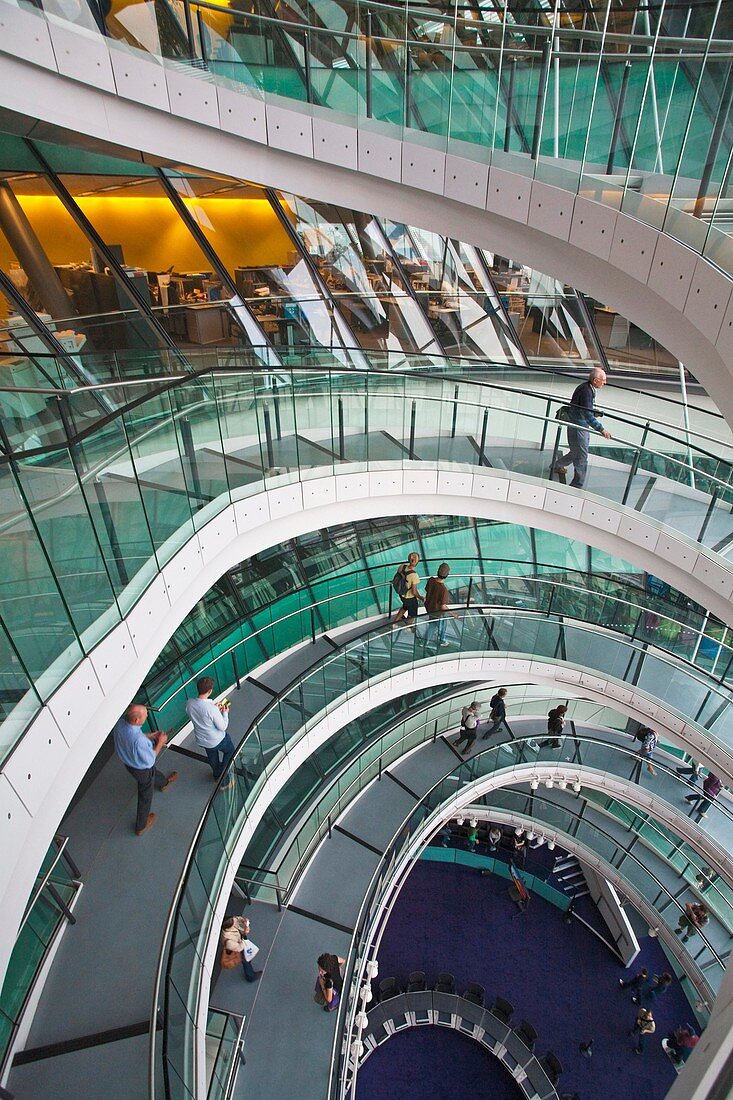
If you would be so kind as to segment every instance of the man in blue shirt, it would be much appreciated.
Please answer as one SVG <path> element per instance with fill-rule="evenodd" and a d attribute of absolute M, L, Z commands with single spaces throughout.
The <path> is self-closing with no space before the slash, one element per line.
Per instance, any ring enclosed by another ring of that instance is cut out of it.
<path fill-rule="evenodd" d="M 570 405 L 573 423 L 567 426 L 568 453 L 558 456 L 555 470 L 561 482 L 565 483 L 568 464 L 573 464 L 574 474 L 571 484 L 574 487 L 583 488 L 587 474 L 589 447 L 589 429 L 593 428 L 607 439 L 611 439 L 611 433 L 605 429 L 596 415 L 594 404 L 595 391 L 603 387 L 608 379 L 602 368 L 594 368 L 590 373 L 588 380 L 580 384 L 573 393 Z"/>
<path fill-rule="evenodd" d="M 157 758 L 166 745 L 167 737 L 161 730 L 145 735 L 141 728 L 147 719 L 148 711 L 144 705 L 133 704 L 127 710 L 123 718 L 118 721 L 112 731 L 116 753 L 131 775 L 136 779 L 138 786 L 138 796 L 135 832 L 138 837 L 144 834 L 155 822 L 157 815 L 151 812 L 153 789 L 164 791 L 179 777 L 175 771 L 166 776 L 156 768 Z"/>

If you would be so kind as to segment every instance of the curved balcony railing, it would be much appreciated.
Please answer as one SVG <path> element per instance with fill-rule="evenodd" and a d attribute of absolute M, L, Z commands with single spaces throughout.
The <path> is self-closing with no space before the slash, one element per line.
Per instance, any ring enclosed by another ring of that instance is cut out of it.
<path fill-rule="evenodd" d="M 243 829 L 269 779 L 300 740 L 336 700 L 361 690 L 366 681 L 390 676 L 398 669 L 427 662 L 432 666 L 449 658 L 426 651 L 425 640 L 408 630 L 392 630 L 387 626 L 348 644 L 316 666 L 262 712 L 239 747 L 232 766 L 233 787 L 213 793 L 192 842 L 172 905 L 161 957 L 161 967 L 153 1017 L 162 1001 L 166 1021 L 177 1021 L 175 1026 L 165 1023 L 162 1074 L 186 1095 L 195 1079 L 194 1038 L 200 993 L 199 981 L 221 883 Z M 646 645 L 585 623 L 559 621 L 553 616 L 509 610 L 493 615 L 480 608 L 457 613 L 456 652 L 529 654 L 552 661 L 564 660 L 620 680 L 633 667 L 635 691 L 664 699 L 668 708 L 680 703 L 683 714 L 694 710 L 725 754 L 731 753 L 724 740 L 730 704 L 729 693 L 675 659 L 649 649 Z M 151 1049 L 151 1075 L 155 1076 L 156 1046 Z M 308 794 L 299 789 L 299 803 Z"/>
<path fill-rule="evenodd" d="M 405 5 L 342 0 L 328 10 L 289 6 L 287 19 L 254 2 L 244 13 L 206 0 L 166 1 L 151 11 L 148 4 L 130 4 L 103 17 L 77 8 L 76 21 L 144 50 L 171 58 L 249 88 L 256 95 L 272 95 L 330 108 L 361 126 L 389 125 L 397 136 L 429 143 L 433 148 L 470 155 L 608 204 L 671 234 L 731 274 L 733 251 L 728 235 L 731 213 L 728 185 L 731 147 L 727 116 L 733 91 L 730 64 L 733 53 L 718 5 L 688 6 L 686 22 L 679 5 L 657 9 L 641 5 L 631 33 L 627 14 L 608 2 L 579 28 L 569 13 L 552 14 L 528 8 L 490 17 L 482 8 L 418 9 Z M 39 8 L 69 17 L 55 0 L 39 0 Z"/>
<path fill-rule="evenodd" d="M 0 491 L 4 504 L 0 535 L 7 550 L 0 606 L 4 675 L 2 755 L 6 757 L 35 714 L 86 653 L 126 615 L 159 570 L 205 523 L 230 503 L 262 490 L 322 475 L 398 466 L 422 460 L 462 469 L 496 466 L 527 476 L 548 478 L 557 456 L 562 427 L 554 416 L 564 401 L 554 396 L 488 383 L 393 372 L 243 369 L 241 355 L 232 355 L 237 364 L 171 378 L 73 390 L 11 391 L 32 399 L 28 408 L 4 421 L 5 456 L 0 457 Z M 704 447 L 634 417 L 615 412 L 605 417 L 614 439 L 591 435 L 593 455 L 589 487 L 596 494 L 655 520 L 723 555 L 733 543 L 733 463 L 721 455 L 724 444 Z M 111 411 L 98 408 L 102 393 Z"/>
<path fill-rule="evenodd" d="M 315 767 L 323 777 L 317 791 L 309 790 L 297 771 L 292 774 L 295 788 L 305 787 L 308 795 L 296 805 L 288 785 L 270 804 L 271 813 L 260 823 L 242 858 L 236 881 L 253 898 L 287 904 L 317 848 L 365 787 L 413 749 L 441 736 L 455 735 L 457 710 L 466 697 L 465 687 L 456 695 L 456 685 L 434 689 L 438 699 L 433 702 L 427 689 L 406 700 L 374 708 L 357 730 L 351 722 L 340 735 L 349 743 L 343 759 L 335 759 L 332 746 L 321 746 L 301 769 L 304 773 Z M 733 835 L 733 815 L 725 803 L 712 802 L 705 824 L 706 840 L 704 855 L 678 832 L 645 810 L 631 806 L 622 795 L 586 790 L 584 797 L 641 839 L 642 843 L 672 868 L 677 882 L 700 888 L 698 879 L 704 878 L 706 904 L 722 928 L 712 941 L 716 954 L 733 930 L 733 884 L 728 857 L 728 838 Z M 592 726 L 575 716 L 582 711 L 581 700 L 569 700 L 566 720 L 572 733 L 554 748 L 526 735 L 527 718 L 516 717 L 513 691 L 509 743 L 502 734 L 504 761 L 536 765 L 537 773 L 544 777 L 555 763 L 600 769 L 624 780 L 637 777 L 638 757 L 632 750 L 621 759 L 615 754 L 620 745 L 626 751 L 625 719 L 611 708 L 597 707 Z M 678 813 L 681 800 L 691 793 L 692 785 L 663 763 L 654 781 L 655 801 Z M 531 720 L 544 724 L 544 712 L 558 700 L 531 700 Z M 479 700 L 492 692 L 472 691 Z M 490 805 L 500 805 L 495 792 Z M 541 797 L 541 790 L 532 792 L 532 797 Z"/>
<path fill-rule="evenodd" d="M 700 608 L 680 606 L 679 597 L 643 589 L 631 578 L 552 565 L 496 561 L 492 572 L 486 557 L 482 559 L 486 573 L 475 570 L 476 556 L 461 557 L 451 552 L 450 602 L 465 609 L 477 605 L 514 607 L 582 617 L 588 606 L 587 618 L 680 657 L 725 682 L 729 656 L 729 628 L 713 622 Z M 221 629 L 221 614 L 212 617 L 207 640 L 194 647 L 188 660 L 180 656 L 150 674 L 145 685 L 147 703 L 167 729 L 178 730 L 187 724 L 185 697 L 201 674 L 211 675 L 219 685 L 239 681 L 263 661 L 273 658 L 291 646 L 354 621 L 391 613 L 396 601 L 391 582 L 394 566 L 373 562 L 361 569 L 346 569 L 324 577 L 311 572 L 307 588 L 289 589 L 281 596 L 268 585 L 264 594 L 272 597 L 266 605 L 251 609 L 249 621 L 242 623 L 239 609 L 226 629 Z M 443 558 L 421 560 L 421 572 L 434 574 Z M 451 548 L 456 549 L 455 532 L 451 532 Z"/>
<path fill-rule="evenodd" d="M 541 831 L 563 843 L 563 833 L 606 865 L 612 877 L 620 863 L 630 898 L 642 900 L 646 911 L 658 917 L 657 925 L 700 998 L 710 1006 L 724 973 L 731 939 L 727 929 L 716 946 L 705 933 L 687 951 L 673 935 L 686 901 L 698 899 L 694 890 L 680 892 L 678 881 L 673 888 L 647 867 L 634 847 L 634 831 L 626 848 L 598 822 L 576 812 L 573 807 L 550 802 L 539 793 L 532 808 L 528 810 L 526 793 L 511 788 L 530 782 L 534 761 L 524 773 L 516 771 L 534 752 L 528 739 L 518 739 L 508 744 L 491 746 L 460 764 L 429 791 L 397 829 L 373 875 L 360 909 L 344 971 L 344 984 L 333 1048 L 329 1095 L 333 1100 L 344 1096 L 349 1085 L 353 1085 L 352 1037 L 357 1013 L 363 1004 L 358 992 L 365 979 L 367 963 L 376 957 L 379 933 L 389 909 L 385 902 L 393 896 L 410 868 L 409 856 L 436 831 L 443 819 L 454 815 L 457 797 L 462 808 L 469 808 L 472 790 L 483 791 L 489 778 L 506 776 L 507 786 L 497 785 L 490 796 L 496 806 L 523 821 L 528 817 Z M 599 776 L 614 774 L 608 771 L 609 746 L 588 737 L 564 737 L 562 746 L 565 756 L 575 740 L 583 744 L 583 767 L 594 768 L 591 758 L 600 749 L 597 771 Z M 580 766 L 574 786 L 582 790 Z M 630 757 L 635 754 L 620 746 L 617 751 Z M 482 805 L 482 817 L 488 810 Z"/>

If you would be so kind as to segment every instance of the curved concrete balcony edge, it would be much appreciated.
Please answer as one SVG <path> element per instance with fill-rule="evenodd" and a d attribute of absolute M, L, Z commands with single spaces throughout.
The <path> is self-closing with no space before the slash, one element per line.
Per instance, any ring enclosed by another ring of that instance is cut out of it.
<path fill-rule="evenodd" d="M 614 679 L 591 675 L 580 668 L 561 663 L 495 655 L 476 654 L 472 656 L 442 656 L 440 660 L 429 660 L 365 685 L 339 704 L 331 705 L 322 716 L 313 719 L 297 742 L 288 750 L 287 759 L 276 756 L 238 836 L 227 855 L 227 864 L 222 873 L 211 925 L 216 928 L 222 919 L 237 869 L 247 847 L 270 803 L 295 771 L 314 751 L 348 723 L 389 699 L 441 683 L 474 682 L 478 679 L 500 681 L 507 684 L 528 682 L 568 689 L 588 700 L 607 705 L 610 701 L 620 711 L 640 721 L 655 721 L 672 743 L 689 744 L 694 738 L 701 746 L 698 754 L 704 758 L 701 732 L 641 693 Z M 216 965 L 218 939 L 209 937 L 201 956 L 203 977 L 199 988 L 208 990 Z M 642 809 L 650 808 L 646 793 L 634 785 L 620 782 L 618 788 Z M 525 774 L 528 778 L 538 766 L 533 762 L 525 764 L 508 764 L 494 785 L 503 785 L 507 775 Z M 562 770 L 575 777 L 591 770 L 576 764 L 547 764 L 547 770 Z M 687 821 L 683 828 L 697 845 L 707 849 L 702 830 Z M 205 1034 L 207 999 L 199 996 L 197 1015 L 200 1034 Z M 474 784 L 460 790 L 472 792 Z M 677 823 L 683 816 L 671 815 Z M 718 762 L 719 774 L 724 770 Z"/>
<path fill-rule="evenodd" d="M 611 207 L 529 177 L 527 160 L 517 159 L 517 171 L 491 165 L 477 146 L 471 157 L 446 154 L 429 135 L 412 132 L 410 140 L 403 140 L 404 130 L 383 125 L 355 126 L 353 117 L 259 92 L 155 57 L 107 38 L 0 0 L 0 105 L 17 116 L 15 128 L 39 138 L 58 139 L 57 127 L 119 148 L 140 151 L 153 161 L 180 165 L 182 149 L 190 165 L 342 206 L 346 193 L 350 206 L 428 229 L 502 253 L 585 290 L 649 332 L 693 371 L 733 424 L 733 281 L 726 273 L 666 233 Z"/>
<path fill-rule="evenodd" d="M 653 571 L 718 613 L 730 614 L 728 595 L 733 589 L 733 567 L 726 570 L 696 545 L 663 530 L 660 525 L 631 511 L 560 486 L 546 488 L 535 480 L 500 471 L 455 471 L 424 462 L 377 472 L 341 473 L 268 489 L 226 505 L 184 545 L 153 580 L 127 616 L 76 667 L 43 708 L 16 747 L 0 775 L 0 844 L 6 852 L 23 853 L 17 864 L 6 858 L 0 872 L 0 892 L 5 918 L 0 929 L 0 974 L 4 969 L 36 872 L 71 798 L 116 719 L 128 705 L 168 638 L 203 594 L 232 566 L 252 555 L 301 534 L 351 520 L 403 515 L 418 510 L 421 497 L 432 513 L 501 519 L 541 527 L 575 538 L 580 538 Z M 696 727 L 625 687 L 626 703 L 644 720 L 662 721 L 665 729 L 727 775 L 728 766 Z M 605 680 L 578 672 L 565 681 L 605 695 Z M 543 675 L 547 662 L 530 662 L 533 677 Z M 466 662 L 466 678 L 474 674 Z M 504 674 L 515 672 L 513 661 Z"/>

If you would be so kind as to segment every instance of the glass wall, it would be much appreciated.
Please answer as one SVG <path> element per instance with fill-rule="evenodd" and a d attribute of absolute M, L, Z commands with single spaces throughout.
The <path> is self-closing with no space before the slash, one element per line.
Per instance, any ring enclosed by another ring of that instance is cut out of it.
<path fill-rule="evenodd" d="M 186 369 L 188 356 L 210 348 L 254 347 L 262 360 L 273 365 L 326 351 L 340 364 L 369 365 L 361 351 L 388 355 L 391 367 L 406 365 L 405 356 L 425 355 L 424 368 L 435 367 L 446 354 L 466 363 L 510 368 L 603 365 L 647 376 L 650 368 L 677 378 L 677 363 L 665 350 L 609 308 L 536 271 L 458 240 L 293 195 L 278 195 L 236 179 L 154 168 L 135 161 L 0 134 L 0 358 L 17 386 L 36 377 L 22 353 L 48 354 L 67 355 L 61 382 L 126 377 L 146 371 Z"/>

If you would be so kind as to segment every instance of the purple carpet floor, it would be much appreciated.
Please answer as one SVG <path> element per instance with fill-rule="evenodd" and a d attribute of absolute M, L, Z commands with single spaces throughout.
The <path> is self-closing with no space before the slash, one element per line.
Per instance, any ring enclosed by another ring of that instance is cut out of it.
<path fill-rule="evenodd" d="M 439 1027 L 416 1027 L 396 1035 L 373 1053 L 359 1071 L 356 1091 L 358 1099 L 367 1098 L 382 1100 L 457 1100 L 489 1097 L 493 1100 L 522 1100 L 523 1094 L 510 1074 L 496 1058 L 479 1044 L 453 1030 Z"/>
<path fill-rule="evenodd" d="M 416 865 L 394 907 L 379 952 L 380 979 L 394 975 L 403 986 L 409 971 L 424 970 L 431 985 L 442 970 L 454 973 L 459 994 L 470 980 L 485 985 L 488 1005 L 498 993 L 515 1005 L 514 1025 L 524 1018 L 538 1031 L 537 1055 L 552 1049 L 564 1066 L 559 1093 L 578 1093 L 582 1100 L 662 1100 L 675 1079 L 675 1070 L 661 1049 L 661 1039 L 678 1024 L 695 1021 L 686 998 L 677 983 L 653 1005 L 657 1031 L 638 1056 L 627 1033 L 637 1013 L 628 991 L 619 990 L 618 979 L 629 975 L 608 949 L 580 923 L 565 924 L 560 910 L 535 896 L 526 914 L 518 916 L 507 894 L 507 881 L 493 876 L 483 877 L 472 868 L 426 861 Z M 449 1093 L 425 1092 L 425 1083 L 434 1080 L 432 1043 L 443 1029 L 425 1029 L 426 1039 L 391 1039 L 367 1061 L 358 1082 L 358 1100 L 383 1100 L 396 1080 L 403 1100 Z M 656 940 L 646 938 L 632 970 L 645 964 L 652 974 L 667 969 L 666 958 Z M 499 1066 L 481 1088 L 452 1089 L 455 1094 L 503 1098 L 513 1093 L 500 1091 L 505 1073 Z M 436 1051 L 436 1069 L 448 1050 L 450 1073 L 456 1073 L 466 1045 L 451 1044 L 447 1038 Z M 590 1060 L 579 1055 L 579 1043 L 593 1038 L 593 1056 Z M 492 1057 L 477 1046 L 477 1058 Z M 411 1092 L 409 1081 L 423 1082 Z"/>

